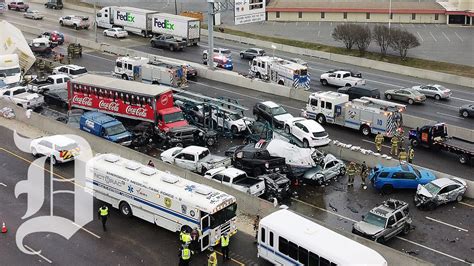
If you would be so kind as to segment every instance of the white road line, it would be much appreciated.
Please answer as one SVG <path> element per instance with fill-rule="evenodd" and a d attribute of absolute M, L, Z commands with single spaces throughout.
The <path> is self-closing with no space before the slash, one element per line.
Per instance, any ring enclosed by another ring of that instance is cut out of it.
<path fill-rule="evenodd" d="M 451 42 L 451 41 L 443 31 L 442 33 L 446 39 L 450 42 Z"/>
<path fill-rule="evenodd" d="M 400 27 L 404 28 L 403 24 L 400 24 Z"/>
<path fill-rule="evenodd" d="M 332 22 L 330 22 L 330 26 L 332 26 Z"/>
<path fill-rule="evenodd" d="M 437 222 L 444 225 L 454 228 L 461 231 L 468 232 L 468 230 L 457 226 L 453 225 L 450 224 L 433 218 L 426 216 L 425 218 L 432 221 Z"/>
<path fill-rule="evenodd" d="M 460 119 L 464 120 L 464 118 L 459 116 L 456 116 L 444 113 L 438 112 L 436 112 L 437 114 L 453 118 Z"/>
<path fill-rule="evenodd" d="M 459 202 L 459 204 L 462 204 L 469 207 L 474 208 L 474 205 L 469 204 L 464 202 Z"/>
<path fill-rule="evenodd" d="M 440 27 L 436 24 L 435 23 L 435 27 L 439 28 Z"/>
<path fill-rule="evenodd" d="M 322 25 L 321 24 L 321 22 L 319 22 L 318 26 Z"/>
<path fill-rule="evenodd" d="M 0 185 L 5 186 L 3 187 L 7 187 L 7 185 L 3 183 L 0 183 Z"/>
<path fill-rule="evenodd" d="M 437 42 L 437 40 L 434 36 L 430 30 L 429 34 L 431 35 L 435 42 Z"/>
<path fill-rule="evenodd" d="M 455 34 L 461 41 L 462 43 L 463 41 L 463 40 L 458 34 L 455 30 L 454 32 Z"/>
<path fill-rule="evenodd" d="M 424 40 L 419 32 L 417 30 L 417 33 L 422 42 L 424 41 Z"/>
<path fill-rule="evenodd" d="M 375 142 L 363 139 L 362 140 L 362 141 L 368 143 L 375 144 Z M 390 146 L 382 144 L 382 147 L 390 148 Z"/>
<path fill-rule="evenodd" d="M 44 256 L 39 252 L 34 250 L 30 247 L 26 245 L 24 245 L 25 248 L 32 252 L 36 255 L 40 257 L 46 261 L 51 264 L 53 262 Z"/>
<path fill-rule="evenodd" d="M 298 22 L 297 21 L 295 25 L 298 26 Z"/>
<path fill-rule="evenodd" d="M 103 57 L 90 54 L 86 53 L 84 53 L 84 55 L 92 57 L 97 58 L 111 62 L 114 62 L 115 64 L 115 60 L 113 60 Z"/>
<path fill-rule="evenodd" d="M 72 224 L 86 232 L 99 239 L 101 238 L 101 237 L 85 228 L 81 226 L 76 223 L 72 222 Z"/>
<path fill-rule="evenodd" d="M 451 99 L 455 99 L 461 101 L 465 101 L 470 103 L 474 103 L 474 101 L 464 99 L 455 97 L 451 97 Z"/>
<path fill-rule="evenodd" d="M 444 106 L 450 108 L 454 110 L 458 110 L 460 108 L 458 107 L 446 104 L 435 102 L 433 103 L 436 105 Z"/>
<path fill-rule="evenodd" d="M 307 22 L 307 26 L 309 26 L 309 22 Z"/>
<path fill-rule="evenodd" d="M 424 28 L 426 28 L 426 24 L 423 24 Z"/>

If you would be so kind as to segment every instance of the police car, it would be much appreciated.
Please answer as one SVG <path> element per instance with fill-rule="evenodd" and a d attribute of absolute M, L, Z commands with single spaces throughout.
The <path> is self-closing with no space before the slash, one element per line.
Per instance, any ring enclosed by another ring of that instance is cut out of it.
<path fill-rule="evenodd" d="M 32 140 L 30 144 L 30 150 L 32 155 L 36 157 L 42 155 L 47 156 L 51 156 L 51 163 L 54 165 L 58 163 L 65 163 L 74 160 L 79 154 L 80 149 L 78 145 L 74 140 L 61 135 L 54 135 L 52 136 L 42 137 Z"/>

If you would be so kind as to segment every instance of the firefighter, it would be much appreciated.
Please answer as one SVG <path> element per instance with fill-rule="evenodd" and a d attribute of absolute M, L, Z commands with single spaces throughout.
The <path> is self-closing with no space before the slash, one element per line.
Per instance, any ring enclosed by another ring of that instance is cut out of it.
<path fill-rule="evenodd" d="M 395 135 L 394 135 L 391 140 L 391 149 L 390 154 L 394 156 L 397 156 L 398 153 L 399 141 L 398 137 Z"/>
<path fill-rule="evenodd" d="M 109 215 L 108 208 L 106 205 L 101 206 L 98 211 L 99 217 L 99 219 L 102 221 L 103 229 L 104 232 L 107 231 L 106 227 L 106 223 Z"/>
<path fill-rule="evenodd" d="M 189 265 L 190 260 L 191 258 L 192 252 L 189 248 L 188 245 L 182 245 L 181 249 L 180 247 L 179 255 L 180 259 L 179 262 L 179 266 L 185 266 Z"/>
<path fill-rule="evenodd" d="M 211 246 L 209 249 L 210 254 L 208 256 L 208 266 L 217 266 L 217 255 L 213 248 Z"/>
<path fill-rule="evenodd" d="M 221 246 L 224 259 L 224 260 L 228 260 L 230 259 L 229 254 L 229 244 L 230 238 L 228 234 L 229 233 L 225 233 L 225 234 L 221 236 Z"/>
<path fill-rule="evenodd" d="M 72 50 L 71 53 L 68 49 L 68 53 L 67 58 L 68 64 L 71 64 L 72 58 L 73 54 L 72 56 Z"/>
<path fill-rule="evenodd" d="M 349 178 L 348 179 L 348 187 L 351 186 L 353 186 L 354 181 L 354 177 L 356 173 L 356 163 L 352 161 L 351 161 L 348 167 L 347 168 L 347 173 Z"/>
<path fill-rule="evenodd" d="M 376 135 L 375 139 L 375 143 L 377 152 L 380 153 L 382 148 L 382 143 L 384 142 L 384 138 L 381 132 L 380 132 Z"/>
<path fill-rule="evenodd" d="M 360 168 L 360 175 L 362 183 L 363 189 L 367 189 L 366 182 L 366 180 L 369 174 L 369 169 L 365 161 L 364 160 Z"/>
<path fill-rule="evenodd" d="M 408 156 L 408 161 L 409 163 L 413 163 L 414 155 L 414 150 L 412 146 L 409 147 Z"/>
<path fill-rule="evenodd" d="M 399 156 L 399 161 L 402 162 L 402 161 L 405 162 L 407 161 L 407 154 L 404 148 L 402 148 L 400 153 Z"/>
<path fill-rule="evenodd" d="M 189 245 L 191 242 L 191 238 L 190 233 L 185 230 L 184 230 L 180 232 L 180 241 L 185 245 Z"/>

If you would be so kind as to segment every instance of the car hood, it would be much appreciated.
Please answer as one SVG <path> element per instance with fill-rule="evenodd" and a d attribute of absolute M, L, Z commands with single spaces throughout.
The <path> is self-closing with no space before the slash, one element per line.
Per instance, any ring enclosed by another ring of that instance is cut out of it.
<path fill-rule="evenodd" d="M 424 186 L 420 185 L 419 184 L 417 190 L 416 194 L 419 195 L 421 195 L 426 197 L 429 198 L 433 197 L 433 196 Z"/>
<path fill-rule="evenodd" d="M 383 230 L 384 228 L 368 223 L 364 221 L 361 221 L 354 224 L 354 228 L 358 231 L 368 235 L 375 235 Z"/>
<path fill-rule="evenodd" d="M 279 121 L 284 122 L 289 119 L 294 117 L 291 114 L 287 113 L 286 114 L 278 115 L 274 116 L 275 119 Z"/>
<path fill-rule="evenodd" d="M 321 173 L 321 169 L 322 170 L 320 166 L 315 166 L 317 167 L 314 167 L 308 170 L 304 173 L 304 178 L 307 179 L 311 179 L 315 178 L 316 174 Z"/>

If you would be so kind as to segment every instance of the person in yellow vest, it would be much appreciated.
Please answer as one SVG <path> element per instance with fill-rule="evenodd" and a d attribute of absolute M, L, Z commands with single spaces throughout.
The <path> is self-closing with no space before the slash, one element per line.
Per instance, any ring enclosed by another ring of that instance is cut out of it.
<path fill-rule="evenodd" d="M 188 245 L 182 245 L 182 246 L 180 249 L 179 255 L 180 259 L 179 262 L 179 266 L 188 266 L 191 259 L 192 252 L 189 248 Z"/>
<path fill-rule="evenodd" d="M 225 233 L 225 234 L 221 236 L 221 246 L 224 259 L 224 260 L 228 260 L 230 259 L 229 254 L 229 244 L 230 238 L 228 234 L 229 233 Z"/>
<path fill-rule="evenodd" d="M 352 161 L 351 161 L 347 168 L 348 182 L 348 187 L 351 186 L 353 186 L 355 174 L 356 174 L 356 163 Z"/>
<path fill-rule="evenodd" d="M 106 227 L 106 223 L 109 215 L 108 208 L 106 205 L 101 206 L 98 211 L 99 217 L 99 218 L 102 222 L 103 230 L 104 232 L 107 231 Z"/>
<path fill-rule="evenodd" d="M 190 233 L 185 230 L 182 230 L 180 233 L 180 240 L 184 245 L 188 245 L 190 244 L 192 239 Z"/>
<path fill-rule="evenodd" d="M 380 153 L 382 148 L 382 144 L 384 141 L 384 137 L 380 132 L 376 135 L 375 140 L 376 150 L 379 154 Z"/>
<path fill-rule="evenodd" d="M 409 147 L 408 156 L 408 161 L 409 163 L 413 163 L 414 155 L 414 150 L 412 146 Z"/>
<path fill-rule="evenodd" d="M 391 142 L 391 149 L 390 154 L 394 156 L 397 156 L 398 152 L 398 147 L 399 149 L 398 143 L 399 145 L 399 140 L 397 136 L 396 135 L 392 137 Z"/>
<path fill-rule="evenodd" d="M 407 161 L 407 153 L 404 148 L 402 148 L 400 153 L 399 156 L 399 161 L 402 162 L 402 161 L 405 162 Z"/>
<path fill-rule="evenodd" d="M 210 254 L 208 256 L 208 266 L 217 266 L 217 255 L 213 248 L 211 246 L 209 249 Z"/>

